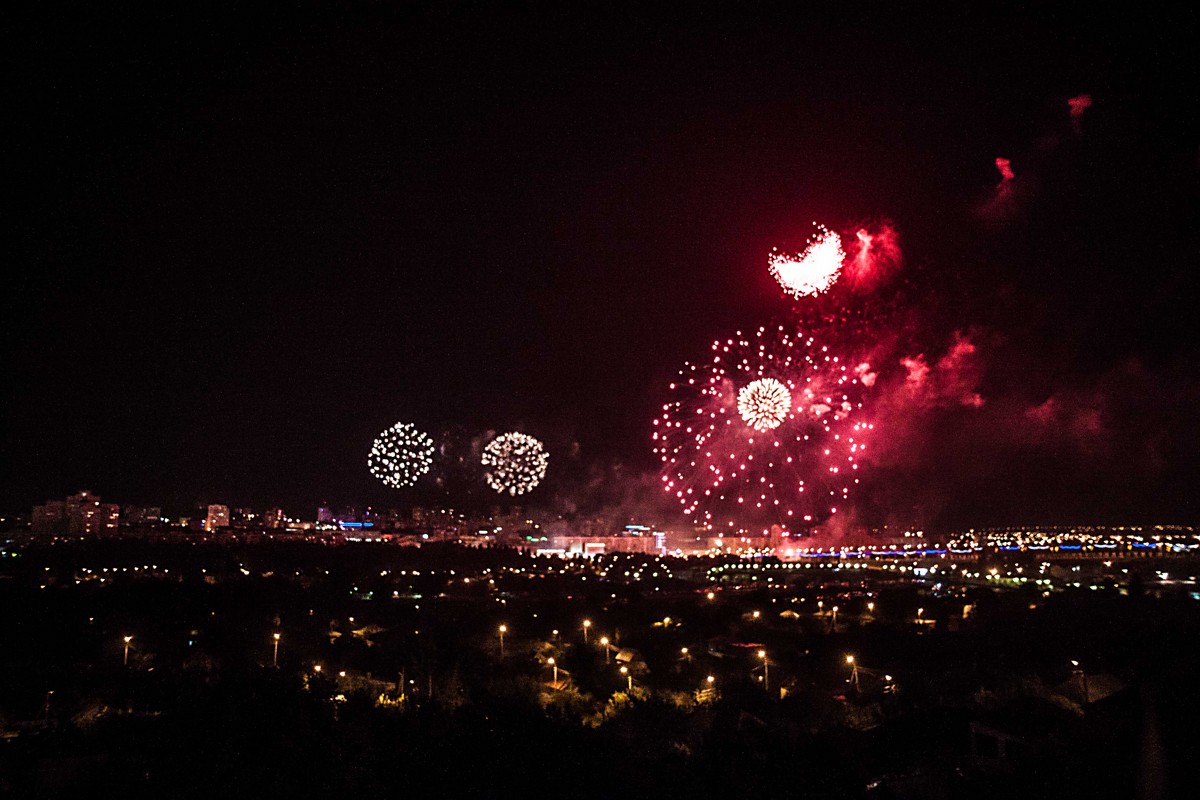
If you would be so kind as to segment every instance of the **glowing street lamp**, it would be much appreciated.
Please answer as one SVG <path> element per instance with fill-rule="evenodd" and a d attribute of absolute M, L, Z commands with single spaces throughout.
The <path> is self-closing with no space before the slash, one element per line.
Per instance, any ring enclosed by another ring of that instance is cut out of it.
<path fill-rule="evenodd" d="M 876 604 L 872 601 L 873 602 L 868 602 L 867 607 L 868 612 L 872 614 L 874 613 L 875 605 Z"/>
<path fill-rule="evenodd" d="M 606 665 L 610 663 L 609 639 L 606 635 L 600 638 L 600 643 L 603 647 L 605 653 Z"/>
<path fill-rule="evenodd" d="M 626 666 L 620 666 L 620 672 L 622 675 L 627 677 L 628 684 L 628 690 L 631 691 L 632 689 L 632 676 Z"/>
<path fill-rule="evenodd" d="M 128 664 L 129 647 L 133 637 L 131 635 L 127 635 L 123 637 L 124 647 L 123 666 L 127 666 Z"/>
<path fill-rule="evenodd" d="M 547 659 L 547 664 L 551 666 L 553 670 L 553 683 L 555 687 L 557 687 L 558 681 L 558 667 L 554 658 L 552 657 Z"/>
<path fill-rule="evenodd" d="M 686 647 L 681 647 L 681 658 L 684 660 L 691 661 L 689 648 L 685 646 Z"/>
<path fill-rule="evenodd" d="M 584 642 L 588 644 L 588 634 L 592 623 L 590 619 L 585 619 L 582 623 Z"/>
<path fill-rule="evenodd" d="M 764 650 L 759 650 L 757 654 L 759 658 L 763 661 L 764 673 L 764 689 L 769 692 L 769 663 L 766 651 Z"/>
<path fill-rule="evenodd" d="M 1084 705 L 1088 704 L 1088 698 L 1089 698 L 1086 672 L 1081 666 L 1079 661 L 1075 660 L 1070 660 L 1075 672 L 1079 675 L 1081 680 Z"/>
<path fill-rule="evenodd" d="M 858 666 L 855 657 L 852 655 L 846 655 L 846 663 L 852 668 L 851 680 L 857 693 L 860 689 Z"/>
<path fill-rule="evenodd" d="M 278 667 L 278 649 L 281 636 L 279 632 L 273 633 L 273 667 Z"/>
<path fill-rule="evenodd" d="M 504 641 L 504 635 L 507 631 L 507 627 L 505 624 L 501 624 L 498 629 L 499 637 L 501 659 L 503 659 L 505 654 Z"/>

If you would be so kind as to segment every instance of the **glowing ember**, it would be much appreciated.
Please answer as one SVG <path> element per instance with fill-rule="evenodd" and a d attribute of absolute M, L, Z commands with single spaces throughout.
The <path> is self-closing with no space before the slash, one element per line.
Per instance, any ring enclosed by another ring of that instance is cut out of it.
<path fill-rule="evenodd" d="M 1015 179 L 1015 174 L 1011 166 L 1011 162 L 1008 158 L 998 157 L 994 160 L 997 171 L 1001 174 L 1002 183 L 1006 183 Z"/>
<path fill-rule="evenodd" d="M 753 381 L 738 392 L 737 409 L 744 421 L 756 430 L 761 432 L 777 428 L 783 421 L 791 408 L 791 395 L 786 386 L 773 378 L 766 378 Z"/>
<path fill-rule="evenodd" d="M 796 256 L 781 254 L 774 250 L 769 257 L 769 268 L 772 275 L 789 295 L 795 298 L 819 294 L 828 290 L 838 279 L 845 256 L 840 237 L 823 226 L 818 226 L 818 233 L 811 239 L 803 252 Z"/>

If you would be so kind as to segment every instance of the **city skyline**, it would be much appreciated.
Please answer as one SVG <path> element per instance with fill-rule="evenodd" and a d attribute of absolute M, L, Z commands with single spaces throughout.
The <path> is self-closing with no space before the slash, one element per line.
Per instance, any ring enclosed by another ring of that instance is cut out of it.
<path fill-rule="evenodd" d="M 688 518 L 662 495 L 651 427 L 681 366 L 704 359 L 712 343 L 766 325 L 836 319 L 820 332 L 868 352 L 878 371 L 871 416 L 885 422 L 844 512 L 847 526 L 1196 521 L 1198 335 L 1188 316 L 1195 304 L 1197 141 L 1188 27 L 1098 12 L 1084 22 L 1043 12 L 891 11 L 884 15 L 724 11 L 705 17 L 593 12 L 311 11 L 280 19 L 267 12 L 163 11 L 128 26 L 117 17 L 52 19 L 33 9 L 19 25 L 15 163 L 25 202 L 10 224 L 19 278 L 5 299 L 4 509 L 18 510 L 89 487 L 126 505 L 316 508 L 323 500 L 383 507 L 524 505 L 568 515 L 609 509 Z M 772 251 L 801 251 L 817 221 L 852 242 L 856 229 L 893 231 L 900 258 L 881 288 L 822 302 L 783 295 L 767 267 Z M 538 436 L 550 457 L 544 481 L 526 496 L 504 499 L 479 478 L 482 446 L 505 430 Z M 416 424 L 438 447 L 434 470 L 409 490 L 384 487 L 366 469 L 371 440 L 398 421 Z"/>

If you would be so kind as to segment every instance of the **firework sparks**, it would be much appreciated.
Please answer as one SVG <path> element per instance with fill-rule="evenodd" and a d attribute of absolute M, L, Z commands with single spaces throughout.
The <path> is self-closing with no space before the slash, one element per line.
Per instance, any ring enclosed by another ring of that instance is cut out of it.
<path fill-rule="evenodd" d="M 670 387 L 670 398 L 653 424 L 654 451 L 660 458 L 662 489 L 673 495 L 693 522 L 722 530 L 764 529 L 775 524 L 794 527 L 815 524 L 835 513 L 859 481 L 858 472 L 873 424 L 862 419 L 864 376 L 873 374 L 864 362 L 842 358 L 810 336 L 778 327 L 714 342 L 709 362 L 686 364 Z"/>
<path fill-rule="evenodd" d="M 763 378 L 752 382 L 739 390 L 737 401 L 738 411 L 744 421 L 756 430 L 762 432 L 778 427 L 791 409 L 791 394 L 786 386 L 774 378 Z"/>
<path fill-rule="evenodd" d="M 496 491 L 514 496 L 530 492 L 540 483 L 546 473 L 548 458 L 543 445 L 538 439 L 522 433 L 510 432 L 497 437 L 485 447 L 482 457 L 482 463 L 485 469 L 485 480 Z"/>
<path fill-rule="evenodd" d="M 394 488 L 404 488 L 412 485 L 431 468 L 434 446 L 429 436 L 407 423 L 400 422 L 383 431 L 373 442 L 368 458 L 368 468 L 372 475 L 388 486 Z"/>
<path fill-rule="evenodd" d="M 845 255 L 843 251 L 840 237 L 823 226 L 818 226 L 818 233 L 812 237 L 804 251 L 797 255 L 782 254 L 773 249 L 769 257 L 769 271 L 786 293 L 797 299 L 825 292 L 836 282 L 840 274 Z"/>

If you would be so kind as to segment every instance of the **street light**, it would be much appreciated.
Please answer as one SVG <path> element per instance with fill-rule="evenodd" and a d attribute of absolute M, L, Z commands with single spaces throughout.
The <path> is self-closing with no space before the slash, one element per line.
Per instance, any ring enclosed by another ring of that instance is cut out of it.
<path fill-rule="evenodd" d="M 1083 704 L 1086 705 L 1089 699 L 1087 679 L 1085 671 L 1077 660 L 1070 660 L 1075 672 L 1077 672 L 1081 679 L 1083 696 Z"/>
<path fill-rule="evenodd" d="M 584 640 L 585 644 L 589 643 L 588 642 L 588 636 L 589 630 L 592 624 L 591 620 L 585 619 L 582 624 Z"/>
<path fill-rule="evenodd" d="M 868 602 L 867 607 L 868 612 L 873 614 L 875 607 L 875 603 L 873 602 Z"/>
<path fill-rule="evenodd" d="M 131 635 L 127 635 L 123 637 L 124 645 L 124 649 L 123 666 L 127 666 L 128 662 L 128 659 L 130 643 L 133 637 Z"/>
<path fill-rule="evenodd" d="M 557 688 L 558 678 L 558 668 L 555 659 L 551 657 L 547 659 L 547 664 L 551 666 L 553 670 L 553 685 Z"/>
<path fill-rule="evenodd" d="M 626 666 L 620 666 L 620 672 L 622 675 L 627 677 L 628 683 L 628 690 L 631 691 L 632 689 L 632 676 Z"/>
<path fill-rule="evenodd" d="M 858 666 L 855 657 L 852 655 L 846 655 L 846 662 L 852 669 L 851 680 L 855 688 L 857 694 L 860 690 Z"/>
<path fill-rule="evenodd" d="M 764 669 L 764 689 L 769 692 L 769 663 L 766 651 L 764 650 L 759 650 L 757 654 L 759 658 L 763 661 Z"/>
<path fill-rule="evenodd" d="M 681 648 L 681 658 L 685 660 L 690 661 L 689 648 L 685 646 Z"/>
<path fill-rule="evenodd" d="M 609 640 L 607 636 L 602 636 L 599 643 L 603 646 L 605 654 L 606 665 L 610 663 L 610 652 L 608 647 L 609 643 Z"/>
<path fill-rule="evenodd" d="M 280 633 L 276 632 L 273 635 L 273 668 L 278 666 L 277 660 L 278 654 L 279 642 L 281 637 Z"/>
<path fill-rule="evenodd" d="M 501 624 L 498 629 L 499 637 L 501 659 L 503 659 L 505 654 L 504 643 L 504 635 L 507 631 L 507 625 Z"/>
<path fill-rule="evenodd" d="M 837 620 L 837 614 L 840 606 L 834 605 L 832 608 L 831 626 L 831 630 L 836 628 Z"/>

